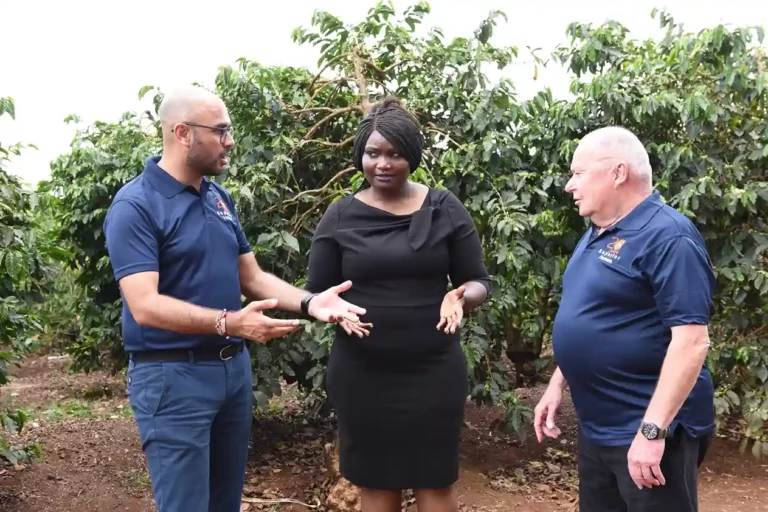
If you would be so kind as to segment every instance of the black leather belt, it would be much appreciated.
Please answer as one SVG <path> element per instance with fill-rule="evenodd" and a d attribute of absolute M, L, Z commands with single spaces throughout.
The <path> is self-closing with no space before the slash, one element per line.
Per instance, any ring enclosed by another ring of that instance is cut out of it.
<path fill-rule="evenodd" d="M 202 348 L 187 350 L 182 349 L 166 350 L 156 350 L 136 352 L 130 353 L 130 359 L 137 363 L 146 362 L 182 362 L 211 361 L 220 360 L 225 361 L 231 359 L 239 353 L 243 351 L 244 343 L 237 343 L 219 347 Z"/>

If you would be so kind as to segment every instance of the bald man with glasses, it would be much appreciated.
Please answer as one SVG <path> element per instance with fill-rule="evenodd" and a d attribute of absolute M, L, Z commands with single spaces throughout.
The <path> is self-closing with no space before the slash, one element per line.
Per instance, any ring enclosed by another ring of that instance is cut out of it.
<path fill-rule="evenodd" d="M 227 109 L 219 97 L 201 88 L 188 86 L 166 95 L 158 111 L 163 133 L 163 155 L 148 158 L 142 174 L 119 190 L 108 212 L 104 227 L 110 261 L 123 298 L 122 337 L 129 358 L 127 389 L 151 477 L 158 512 L 239 512 L 244 481 L 253 406 L 251 361 L 246 341 L 264 342 L 294 332 L 299 320 L 276 320 L 263 314 L 264 309 L 277 308 L 324 322 L 355 321 L 366 311 L 342 300 L 338 295 L 352 287 L 349 281 L 315 294 L 296 288 L 260 268 L 246 238 L 230 193 L 210 178 L 224 173 L 234 141 Z M 241 294 L 253 301 L 243 308 Z"/>

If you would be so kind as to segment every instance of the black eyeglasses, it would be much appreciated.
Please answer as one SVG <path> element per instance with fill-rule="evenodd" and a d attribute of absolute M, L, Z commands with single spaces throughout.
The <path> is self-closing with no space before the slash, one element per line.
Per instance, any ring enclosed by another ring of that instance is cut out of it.
<path fill-rule="evenodd" d="M 200 124 L 192 122 L 183 122 L 183 124 L 196 127 L 205 128 L 216 131 L 220 133 L 220 143 L 224 144 L 227 134 L 233 137 L 234 130 L 232 126 L 223 127 L 217 126 L 212 126 Z"/>

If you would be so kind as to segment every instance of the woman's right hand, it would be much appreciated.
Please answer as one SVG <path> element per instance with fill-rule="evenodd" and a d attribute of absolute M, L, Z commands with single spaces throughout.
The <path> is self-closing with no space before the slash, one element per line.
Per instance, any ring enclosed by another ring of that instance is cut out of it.
<path fill-rule="evenodd" d="M 374 325 L 372 323 L 354 322 L 346 319 L 342 319 L 339 323 L 348 335 L 356 335 L 361 338 L 370 334 L 368 330 Z"/>

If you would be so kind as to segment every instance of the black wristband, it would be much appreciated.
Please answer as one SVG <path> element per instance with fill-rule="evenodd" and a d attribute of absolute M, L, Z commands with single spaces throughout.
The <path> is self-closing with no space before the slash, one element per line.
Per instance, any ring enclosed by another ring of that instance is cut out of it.
<path fill-rule="evenodd" d="M 311 320 L 315 319 L 308 313 L 309 302 L 318 295 L 315 293 L 309 293 L 302 298 L 301 305 L 301 314 L 304 319 Z"/>

